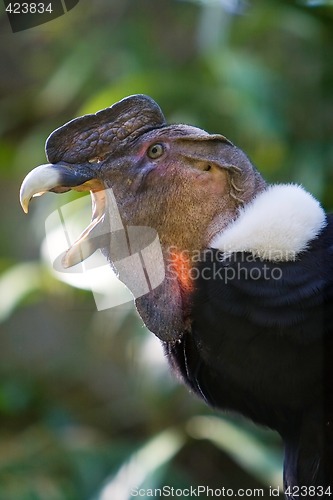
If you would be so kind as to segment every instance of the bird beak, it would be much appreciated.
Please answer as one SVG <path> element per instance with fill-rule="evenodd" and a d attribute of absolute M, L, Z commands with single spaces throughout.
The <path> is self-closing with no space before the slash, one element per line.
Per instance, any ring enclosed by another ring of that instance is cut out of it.
<path fill-rule="evenodd" d="M 60 193 L 68 191 L 72 189 L 79 191 L 95 191 L 103 189 L 102 183 L 96 179 L 92 170 L 86 166 L 80 167 L 62 163 L 56 164 L 44 164 L 39 166 L 34 169 L 25 177 L 20 190 L 20 203 L 25 213 L 28 213 L 29 204 L 32 198 L 43 194 L 46 192 L 53 192 Z"/>
<path fill-rule="evenodd" d="M 101 233 L 102 235 L 101 226 L 104 219 L 106 200 L 104 187 L 101 181 L 96 178 L 92 169 L 88 165 L 75 166 L 63 163 L 56 164 L 46 164 L 38 166 L 29 173 L 23 181 L 20 192 L 20 201 L 23 209 L 27 214 L 30 201 L 33 197 L 40 196 L 46 192 L 50 192 L 62 193 L 70 190 L 83 191 L 90 191 L 92 202 L 92 220 L 86 229 L 82 232 L 80 236 L 67 251 L 62 259 L 62 265 L 66 268 L 73 266 L 84 260 L 92 254 L 96 249 L 101 247 Z"/>

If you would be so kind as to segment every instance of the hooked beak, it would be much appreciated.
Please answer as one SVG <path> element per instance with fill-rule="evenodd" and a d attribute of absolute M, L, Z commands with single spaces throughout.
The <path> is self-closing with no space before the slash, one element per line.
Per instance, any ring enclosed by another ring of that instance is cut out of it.
<path fill-rule="evenodd" d="M 79 191 L 87 191 L 96 190 L 97 184 L 99 185 L 99 189 L 103 189 L 100 182 L 95 179 L 92 170 L 87 167 L 78 169 L 77 166 L 69 165 L 62 162 L 57 164 L 44 164 L 39 166 L 34 169 L 25 177 L 20 190 L 20 203 L 25 213 L 28 213 L 29 203 L 32 198 L 43 194 L 47 192 L 63 193 L 72 189 Z"/>
<path fill-rule="evenodd" d="M 62 259 L 62 265 L 66 268 L 73 266 L 86 259 L 100 247 L 100 236 L 103 232 L 101 226 L 104 219 L 106 202 L 104 187 L 101 181 L 96 178 L 91 168 L 84 165 L 79 167 L 63 163 L 57 164 L 47 164 L 41 165 L 32 170 L 25 178 L 20 189 L 20 202 L 25 213 L 27 213 L 30 201 L 33 197 L 39 196 L 47 192 L 63 193 L 70 190 L 83 191 L 90 191 L 92 202 L 92 219 L 87 228 L 83 231 L 79 237 L 67 251 Z"/>

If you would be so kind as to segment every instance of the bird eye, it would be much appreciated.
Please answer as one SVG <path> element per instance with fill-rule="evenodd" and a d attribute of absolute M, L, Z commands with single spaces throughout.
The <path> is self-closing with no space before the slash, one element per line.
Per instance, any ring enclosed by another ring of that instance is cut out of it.
<path fill-rule="evenodd" d="M 147 152 L 147 155 L 152 159 L 156 159 L 160 157 L 164 152 L 164 148 L 162 144 L 158 143 L 157 143 L 150 146 Z"/>

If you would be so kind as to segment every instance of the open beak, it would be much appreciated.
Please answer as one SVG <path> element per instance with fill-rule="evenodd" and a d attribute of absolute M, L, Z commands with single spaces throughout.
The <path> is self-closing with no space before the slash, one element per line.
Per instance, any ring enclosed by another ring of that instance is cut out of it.
<path fill-rule="evenodd" d="M 83 191 L 90 191 L 92 202 L 92 219 L 89 225 L 67 251 L 62 259 L 62 265 L 66 268 L 73 266 L 84 260 L 101 247 L 101 235 L 106 233 L 101 228 L 105 216 L 106 198 L 103 183 L 95 177 L 93 171 L 89 166 L 83 165 L 74 165 L 63 163 L 56 164 L 47 164 L 41 165 L 32 170 L 26 177 L 23 182 L 20 191 L 20 201 L 23 209 L 27 214 L 30 201 L 33 197 L 39 196 L 46 192 L 50 192 L 62 193 L 70 190 Z"/>

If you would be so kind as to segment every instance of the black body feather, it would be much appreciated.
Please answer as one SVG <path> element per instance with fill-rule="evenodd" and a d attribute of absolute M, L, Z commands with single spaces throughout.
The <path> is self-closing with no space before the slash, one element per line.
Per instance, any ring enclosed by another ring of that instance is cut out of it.
<path fill-rule="evenodd" d="M 192 305 L 192 332 L 184 332 L 182 339 L 174 343 L 166 343 L 166 351 L 172 365 L 181 375 L 186 383 L 212 406 L 239 412 L 256 422 L 277 430 L 281 435 L 286 445 L 285 468 L 285 486 L 330 486 L 333 495 L 333 474 L 332 431 L 333 419 L 332 404 L 333 306 L 333 216 L 330 215 L 325 229 L 295 261 L 273 263 L 255 258 L 250 253 L 236 253 L 226 257 L 218 250 L 210 249 L 205 252 L 199 265 Z M 307 477 L 303 477 L 303 471 L 307 471 Z"/>

